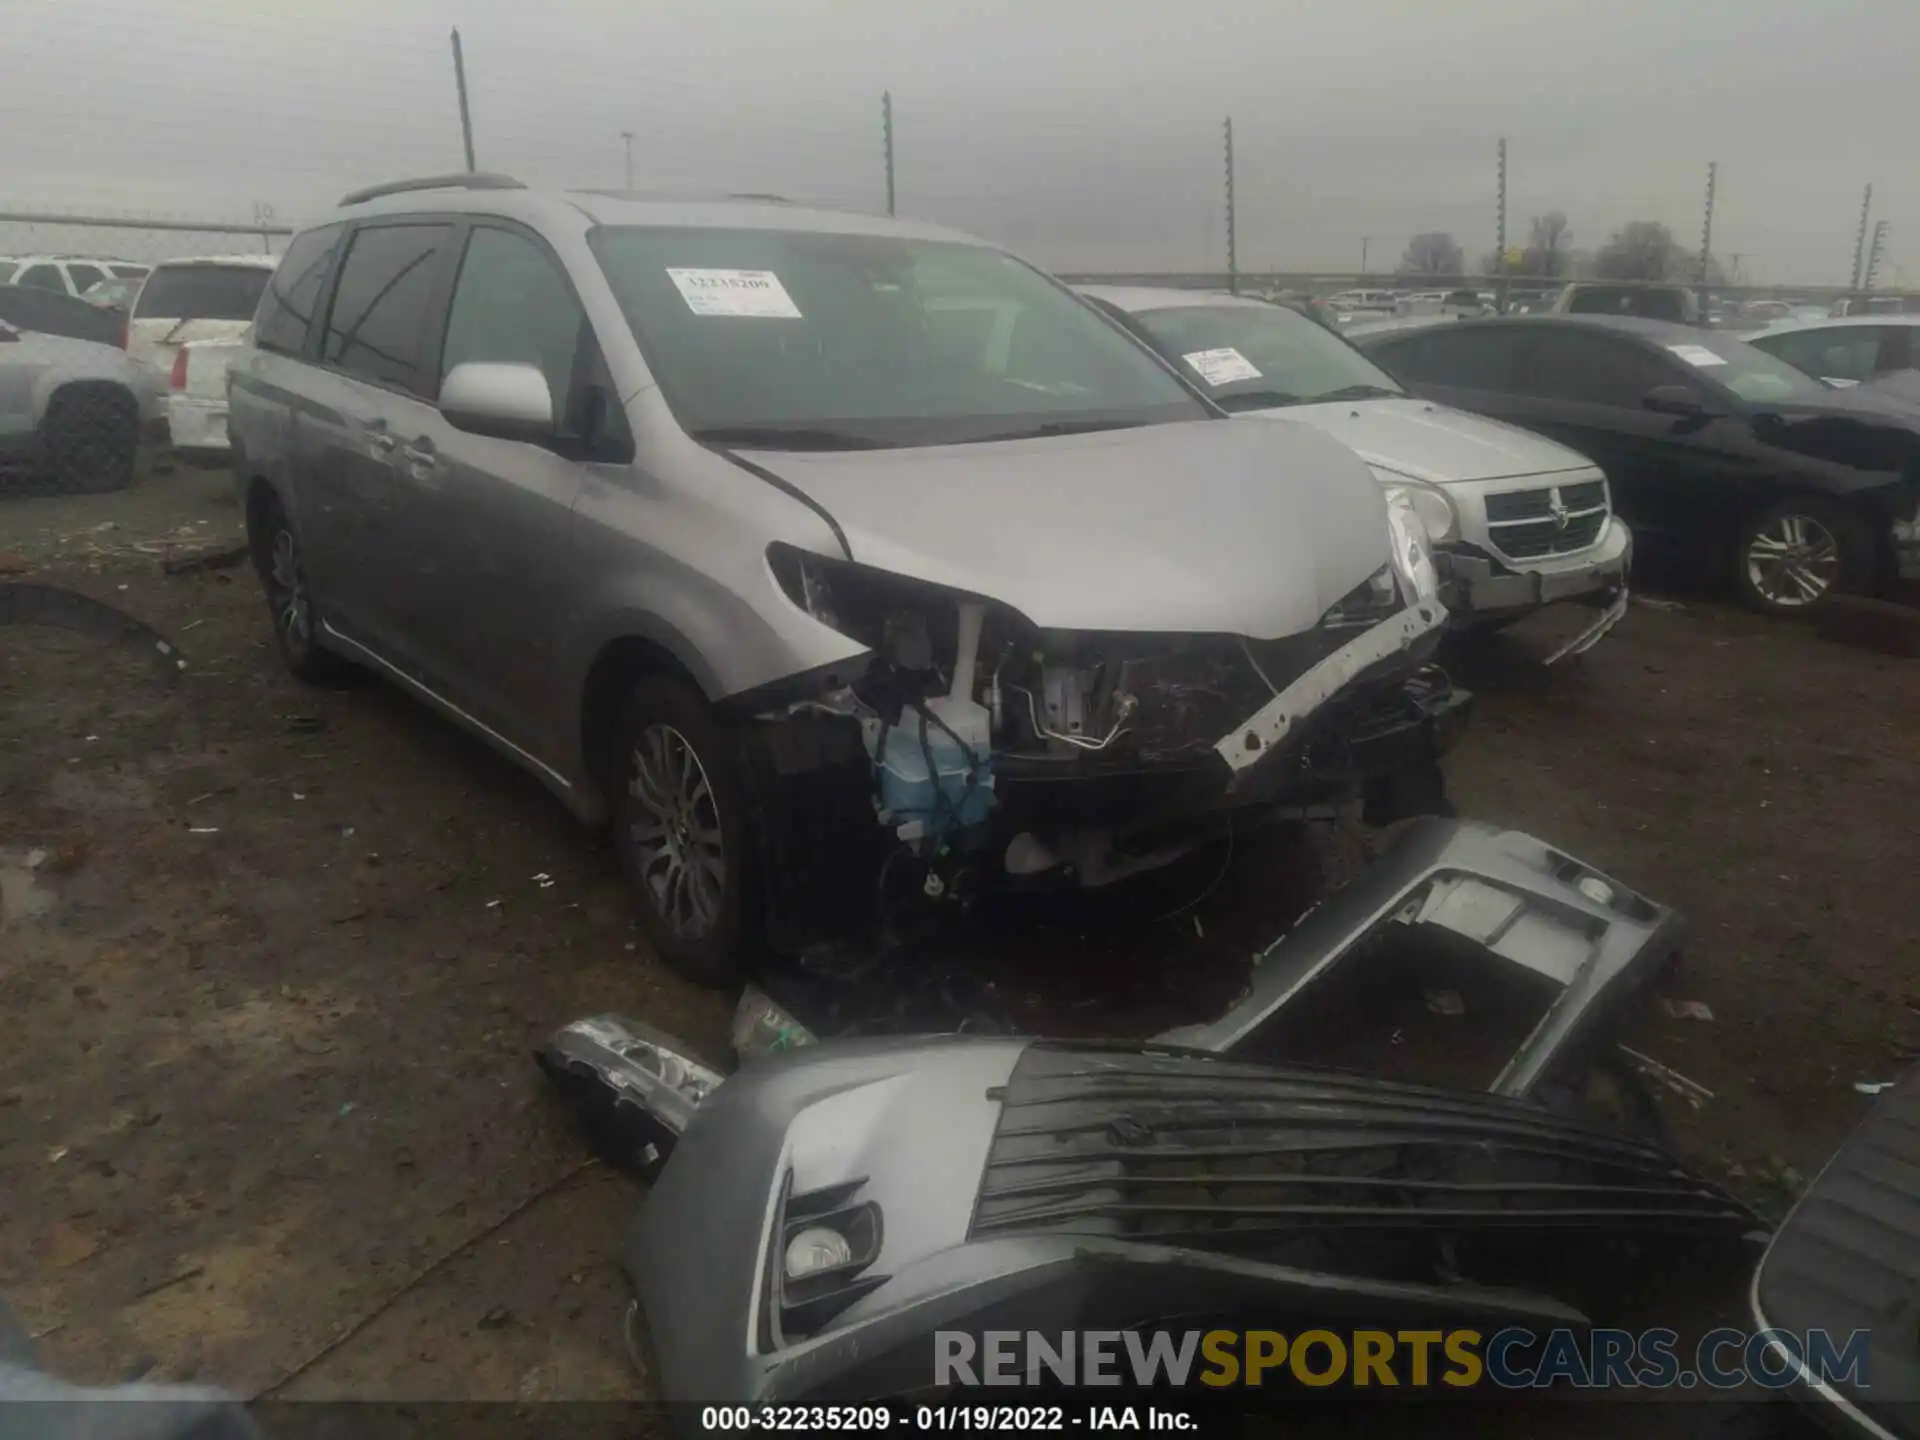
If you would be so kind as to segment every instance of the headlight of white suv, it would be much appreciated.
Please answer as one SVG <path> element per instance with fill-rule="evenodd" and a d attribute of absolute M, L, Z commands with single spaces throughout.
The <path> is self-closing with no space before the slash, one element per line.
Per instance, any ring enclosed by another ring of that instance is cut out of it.
<path fill-rule="evenodd" d="M 1403 495 L 1424 524 L 1429 541 L 1436 545 L 1459 539 L 1458 515 L 1452 500 L 1438 487 L 1397 475 L 1390 471 L 1375 470 L 1374 475 L 1382 484 L 1389 499 L 1396 494 Z"/>
<path fill-rule="evenodd" d="M 1394 569 L 1406 590 L 1408 603 L 1415 604 L 1438 595 L 1439 581 L 1429 542 L 1430 528 L 1407 489 L 1393 486 L 1385 492 Z M 1451 515 L 1451 503 L 1436 491 L 1436 495 Z"/>

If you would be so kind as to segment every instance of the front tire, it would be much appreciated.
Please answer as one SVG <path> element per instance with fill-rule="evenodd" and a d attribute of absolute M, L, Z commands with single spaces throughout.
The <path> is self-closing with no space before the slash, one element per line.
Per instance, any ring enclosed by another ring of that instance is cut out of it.
<path fill-rule="evenodd" d="M 641 680 L 630 694 L 616 728 L 613 772 L 617 782 L 614 810 L 615 839 L 639 924 L 656 953 L 681 975 L 700 985 L 721 988 L 737 984 L 758 934 L 755 871 L 735 745 L 702 697 L 678 680 L 658 675 Z"/>
<path fill-rule="evenodd" d="M 57 493 L 76 494 L 121 490 L 132 486 L 136 466 L 139 436 L 139 408 L 131 396 L 111 388 L 70 388 L 53 394 L 42 422 L 44 456 L 49 483 Z"/>
<path fill-rule="evenodd" d="M 337 675 L 343 662 L 316 643 L 319 616 L 307 581 L 304 557 L 297 534 L 278 497 L 267 495 L 252 506 L 248 522 L 249 538 L 273 623 L 276 649 L 289 673 L 305 683 L 318 683 Z"/>
<path fill-rule="evenodd" d="M 1790 496 L 1753 515 L 1742 527 L 1735 544 L 1734 581 L 1743 602 L 1762 613 L 1785 616 L 1810 614 L 1834 594 L 1867 589 L 1873 577 L 1873 547 L 1869 531 L 1858 517 L 1833 502 L 1817 496 Z"/>

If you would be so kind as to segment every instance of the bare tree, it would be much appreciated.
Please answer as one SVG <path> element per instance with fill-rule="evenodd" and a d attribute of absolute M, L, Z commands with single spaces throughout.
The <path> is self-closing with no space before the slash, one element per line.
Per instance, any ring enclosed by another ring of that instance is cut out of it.
<path fill-rule="evenodd" d="M 1660 222 L 1635 221 L 1618 228 L 1595 257 L 1594 270 L 1600 278 L 1631 280 L 1658 281 L 1679 277 L 1686 268 L 1686 256 L 1668 227 Z"/>
<path fill-rule="evenodd" d="M 1521 268 L 1524 274 L 1557 279 L 1567 267 L 1569 246 L 1571 237 L 1566 214 L 1555 211 L 1530 219 L 1530 240 L 1525 250 Z"/>
<path fill-rule="evenodd" d="M 1423 232 L 1412 237 L 1400 262 L 1402 273 L 1441 277 L 1461 276 L 1465 257 L 1460 246 L 1448 232 Z"/>

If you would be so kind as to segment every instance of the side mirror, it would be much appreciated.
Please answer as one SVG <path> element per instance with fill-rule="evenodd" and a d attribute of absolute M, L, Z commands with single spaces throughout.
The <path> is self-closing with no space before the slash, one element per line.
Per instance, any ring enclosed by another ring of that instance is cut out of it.
<path fill-rule="evenodd" d="M 1703 418 L 1712 413 L 1695 392 L 1683 385 L 1662 385 L 1649 390 L 1643 397 L 1642 403 L 1644 408 L 1655 413 L 1684 418 Z"/>
<path fill-rule="evenodd" d="M 475 434 L 536 444 L 548 444 L 555 438 L 556 428 L 553 401 L 546 377 L 538 367 L 523 363 L 467 362 L 455 366 L 443 379 L 437 408 L 453 427 Z"/>

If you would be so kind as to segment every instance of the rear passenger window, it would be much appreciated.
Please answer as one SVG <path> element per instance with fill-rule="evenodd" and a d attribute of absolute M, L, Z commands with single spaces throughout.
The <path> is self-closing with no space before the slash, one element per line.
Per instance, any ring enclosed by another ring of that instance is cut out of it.
<path fill-rule="evenodd" d="M 261 299 L 255 322 L 256 345 L 263 350 L 292 354 L 305 352 L 311 322 L 342 227 L 333 225 L 300 234 L 291 242 Z"/>
<path fill-rule="evenodd" d="M 28 287 L 65 293 L 66 287 L 58 268 L 48 263 L 30 266 L 15 277 L 14 284 Z"/>
<path fill-rule="evenodd" d="M 433 377 L 420 373 L 430 350 L 427 329 L 440 256 L 452 228 L 444 224 L 397 224 L 359 229 L 350 242 L 331 306 L 323 347 L 323 360 L 377 383 L 411 389 L 429 397 L 438 390 Z"/>

